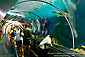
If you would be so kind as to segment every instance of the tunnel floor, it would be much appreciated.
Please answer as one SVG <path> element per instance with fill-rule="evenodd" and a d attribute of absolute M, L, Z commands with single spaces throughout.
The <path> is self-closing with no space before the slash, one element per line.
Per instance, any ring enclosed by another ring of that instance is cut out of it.
<path fill-rule="evenodd" d="M 7 45 L 6 47 L 6 42 L 4 36 L 3 38 L 0 42 L 0 57 L 15 57 L 14 54 L 13 49 L 10 45 L 10 42 L 8 47 Z"/>
<path fill-rule="evenodd" d="M 2 40 L 0 41 L 0 57 L 18 57 L 15 54 L 16 53 L 16 50 L 14 50 L 15 48 L 17 49 L 16 47 L 13 46 L 12 48 L 10 43 L 11 42 L 6 39 L 6 35 L 3 36 Z M 68 56 L 67 57 L 69 56 L 68 54 L 72 55 L 73 51 L 68 49 L 68 48 L 65 48 L 65 47 L 60 47 L 61 46 L 53 45 L 53 48 L 51 48 L 51 53 L 49 54 L 49 57 L 60 57 L 59 54 L 63 54 L 62 56 L 64 56 L 65 57 L 65 54 L 62 53 L 62 50 L 64 53 L 67 53 Z M 31 51 L 30 54 L 24 54 L 24 57 L 38 57 L 34 55 Z M 85 57 L 85 55 L 84 54 L 81 54 L 82 53 L 78 54 L 77 52 L 74 52 L 75 53 L 75 56 L 74 57 Z M 39 51 L 37 50 L 38 48 L 37 47 L 34 49 L 34 47 L 32 45 L 31 50 L 33 50 L 38 55 Z M 39 44 L 35 42 L 38 42 L 36 41 L 34 42 L 36 47 Z M 8 42 L 9 46 L 7 46 L 7 42 Z M 55 50 L 57 50 L 55 51 Z M 56 48 L 56 49 L 55 49 Z"/>

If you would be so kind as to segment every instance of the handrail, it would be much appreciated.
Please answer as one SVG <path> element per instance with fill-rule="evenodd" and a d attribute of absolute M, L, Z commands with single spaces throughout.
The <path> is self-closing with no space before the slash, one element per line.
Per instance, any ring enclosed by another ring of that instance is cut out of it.
<path fill-rule="evenodd" d="M 61 54 L 65 54 L 70 56 L 73 57 L 75 55 L 71 55 L 58 49 L 52 46 L 48 45 L 47 46 L 56 52 L 58 51 L 63 53 Z M 32 37 L 32 39 L 33 39 L 39 42 L 40 44 L 40 40 Z"/>

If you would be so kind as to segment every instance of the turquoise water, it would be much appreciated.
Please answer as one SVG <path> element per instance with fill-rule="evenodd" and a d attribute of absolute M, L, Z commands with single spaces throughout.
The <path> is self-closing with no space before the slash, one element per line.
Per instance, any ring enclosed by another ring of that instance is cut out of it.
<path fill-rule="evenodd" d="M 35 21 L 37 17 L 38 21 L 39 19 L 40 25 L 40 32 L 44 31 L 43 30 L 43 23 L 41 19 L 39 18 L 43 18 L 44 22 L 46 18 L 47 22 L 48 20 L 48 23 L 46 23 L 46 27 L 48 31 L 48 34 L 51 34 L 52 33 L 54 37 L 58 42 L 60 44 L 64 46 L 64 47 L 73 48 L 73 40 L 72 33 L 67 21 L 66 20 L 63 15 L 60 15 L 58 16 L 54 13 L 51 11 L 58 12 L 59 12 L 57 9 L 52 6 L 53 5 L 57 7 L 57 8 L 63 12 L 67 13 L 68 14 L 67 16 L 69 17 L 67 17 L 69 21 L 72 28 L 73 33 L 75 40 L 75 48 L 81 48 L 81 46 L 85 44 L 84 41 L 85 43 L 84 37 L 85 37 L 84 33 L 85 35 L 85 30 L 84 32 L 85 26 L 84 27 L 85 22 L 85 18 L 84 16 L 85 10 L 84 12 L 85 8 L 85 2 L 84 0 L 80 1 L 82 0 L 51 0 L 46 2 L 48 2 L 52 4 L 52 5 L 47 4 L 47 3 L 35 1 L 26 1 L 24 0 L 25 2 L 18 1 L 13 7 L 18 9 L 12 10 L 11 11 L 11 7 L 9 11 L 11 13 L 6 14 L 11 18 L 17 14 L 18 17 L 19 17 L 21 16 L 24 21 L 28 21 L 30 19 Z M 74 18 L 70 18 L 69 15 L 70 13 L 70 17 L 71 16 Z M 19 21 L 20 21 L 19 18 L 16 20 Z M 25 12 L 20 12 L 23 11 Z M 28 13 L 31 12 L 33 13 Z M 22 3 L 19 3 L 20 2 Z M 17 12 L 19 13 L 16 13 Z"/>

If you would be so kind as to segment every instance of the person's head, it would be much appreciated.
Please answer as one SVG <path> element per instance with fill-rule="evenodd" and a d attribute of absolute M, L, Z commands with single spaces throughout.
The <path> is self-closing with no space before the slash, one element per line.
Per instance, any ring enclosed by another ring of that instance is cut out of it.
<path fill-rule="evenodd" d="M 15 27 L 13 27 L 13 31 L 16 31 Z"/>
<path fill-rule="evenodd" d="M 53 37 L 53 35 L 51 33 L 49 37 L 52 39 Z"/>
<path fill-rule="evenodd" d="M 18 26 L 19 25 L 16 25 L 16 29 Z"/>
<path fill-rule="evenodd" d="M 20 28 L 20 25 L 16 25 L 16 27 L 19 31 Z"/>
<path fill-rule="evenodd" d="M 11 28 L 13 28 L 13 25 L 11 25 Z"/>
<path fill-rule="evenodd" d="M 23 25 L 23 28 L 25 28 L 25 25 Z"/>
<path fill-rule="evenodd" d="M 17 27 L 18 31 L 20 28 L 18 25 Z"/>
<path fill-rule="evenodd" d="M 33 20 L 32 21 L 33 23 Z"/>
<path fill-rule="evenodd" d="M 29 24 L 25 24 L 25 28 L 29 27 Z"/>

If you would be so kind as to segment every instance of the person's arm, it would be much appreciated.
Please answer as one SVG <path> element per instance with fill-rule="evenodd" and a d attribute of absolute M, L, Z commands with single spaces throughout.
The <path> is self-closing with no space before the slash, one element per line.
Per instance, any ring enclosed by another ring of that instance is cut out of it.
<path fill-rule="evenodd" d="M 52 46 L 50 37 L 48 40 L 48 44 L 51 46 Z"/>
<path fill-rule="evenodd" d="M 48 45 L 53 46 L 52 44 L 48 44 Z"/>
<path fill-rule="evenodd" d="M 48 42 L 48 40 L 49 34 L 45 39 L 41 41 L 40 45 L 43 45 Z"/>
<path fill-rule="evenodd" d="M 41 41 L 40 45 L 43 45 L 47 42 L 45 38 L 44 40 Z"/>
<path fill-rule="evenodd" d="M 21 36 L 24 36 L 24 34 L 25 33 L 21 32 Z"/>

